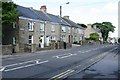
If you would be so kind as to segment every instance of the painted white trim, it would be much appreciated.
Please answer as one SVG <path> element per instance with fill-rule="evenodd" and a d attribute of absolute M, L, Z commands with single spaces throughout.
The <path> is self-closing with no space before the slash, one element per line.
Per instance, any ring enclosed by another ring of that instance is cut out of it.
<path fill-rule="evenodd" d="M 45 21 L 38 20 L 29 18 L 24 17 L 20 16 L 19 15 L 19 19 L 26 19 L 32 21 L 40 22 L 44 23 Z"/>

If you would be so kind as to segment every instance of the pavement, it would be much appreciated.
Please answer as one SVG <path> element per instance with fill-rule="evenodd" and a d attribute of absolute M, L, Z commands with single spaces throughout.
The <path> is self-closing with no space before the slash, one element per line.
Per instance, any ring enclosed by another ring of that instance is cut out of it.
<path fill-rule="evenodd" d="M 17 57 L 22 56 L 33 55 L 31 54 L 40 53 L 38 54 L 45 52 L 52 51 L 56 51 L 54 50 L 44 50 L 42 51 L 37 51 L 33 53 L 15 53 L 11 55 L 0 55 L 0 58 L 4 59 L 5 58 Z M 72 44 L 72 48 L 74 48 L 82 45 Z M 62 49 L 55 49 L 58 50 L 64 50 Z"/>

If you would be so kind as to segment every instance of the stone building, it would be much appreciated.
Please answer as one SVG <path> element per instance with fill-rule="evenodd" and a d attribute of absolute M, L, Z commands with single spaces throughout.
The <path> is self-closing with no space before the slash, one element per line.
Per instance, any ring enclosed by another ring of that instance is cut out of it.
<path fill-rule="evenodd" d="M 55 15 L 47 13 L 47 9 L 46 6 L 42 6 L 41 5 L 40 10 L 36 10 L 32 8 L 28 8 L 20 6 L 17 7 L 17 12 L 19 13 L 19 17 L 16 19 L 16 23 L 11 24 L 9 28 L 5 25 L 5 27 L 3 27 L 3 32 L 6 33 L 3 38 L 3 45 L 12 45 L 12 52 L 33 52 L 43 48 L 50 47 L 53 45 L 53 47 L 56 46 L 55 42 L 56 44 L 57 42 L 57 48 L 63 48 L 59 46 L 61 45 L 63 41 L 70 45 L 75 41 L 79 41 L 81 37 L 82 35 L 83 37 L 83 29 L 75 23 L 73 21 L 65 19 Z"/>

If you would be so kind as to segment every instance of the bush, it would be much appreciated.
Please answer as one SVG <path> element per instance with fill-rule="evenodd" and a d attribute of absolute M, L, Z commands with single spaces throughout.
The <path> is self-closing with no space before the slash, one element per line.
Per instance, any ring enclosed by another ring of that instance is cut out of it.
<path fill-rule="evenodd" d="M 90 36 L 90 40 L 98 41 L 99 39 L 99 34 L 97 33 L 91 33 Z"/>

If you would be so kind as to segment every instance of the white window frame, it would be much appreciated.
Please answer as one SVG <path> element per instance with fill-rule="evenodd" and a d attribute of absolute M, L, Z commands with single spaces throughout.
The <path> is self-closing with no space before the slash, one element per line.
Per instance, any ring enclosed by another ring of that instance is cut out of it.
<path fill-rule="evenodd" d="M 55 36 L 51 36 L 51 40 L 56 40 L 56 37 Z"/>
<path fill-rule="evenodd" d="M 28 29 L 29 31 L 33 31 L 34 29 L 34 22 L 29 22 L 28 25 Z"/>
<path fill-rule="evenodd" d="M 51 27 L 51 31 L 54 32 L 55 32 L 55 26 L 53 24 Z"/>
<path fill-rule="evenodd" d="M 33 36 L 34 35 L 29 35 L 28 42 L 29 44 L 33 44 Z M 31 36 L 31 38 L 29 37 Z M 32 42 L 29 42 L 30 41 Z"/>
<path fill-rule="evenodd" d="M 62 26 L 62 32 L 66 32 L 66 27 L 64 26 Z"/>
<path fill-rule="evenodd" d="M 13 45 L 16 45 L 16 37 L 13 37 Z"/>
<path fill-rule="evenodd" d="M 40 23 L 40 31 L 43 32 L 45 31 L 45 28 L 44 23 Z"/>
<path fill-rule="evenodd" d="M 64 35 L 62 35 L 62 40 L 65 41 L 66 40 L 66 36 Z"/>
<path fill-rule="evenodd" d="M 70 33 L 71 32 L 71 28 L 69 26 L 68 28 L 68 33 Z"/>

